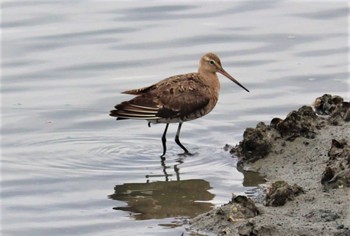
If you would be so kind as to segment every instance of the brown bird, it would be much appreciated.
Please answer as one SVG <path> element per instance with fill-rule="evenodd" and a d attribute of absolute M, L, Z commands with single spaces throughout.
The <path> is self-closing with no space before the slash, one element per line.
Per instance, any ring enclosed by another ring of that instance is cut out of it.
<path fill-rule="evenodd" d="M 193 120 L 208 114 L 215 106 L 218 100 L 220 85 L 216 72 L 220 73 L 228 78 L 247 91 L 250 92 L 235 79 L 223 69 L 219 57 L 213 53 L 206 53 L 200 60 L 198 72 L 178 75 L 170 77 L 150 86 L 121 92 L 125 94 L 137 95 L 132 99 L 116 105 L 114 110 L 110 111 L 110 116 L 117 117 L 117 120 L 128 119 L 136 119 L 145 120 L 151 123 L 166 123 L 165 129 L 162 137 L 163 151 L 162 158 L 166 152 L 166 134 L 168 129 L 169 123 L 179 123 L 175 138 L 175 142 L 184 150 L 184 154 L 190 154 L 188 150 L 182 145 L 179 139 L 181 129 L 183 122 Z"/>

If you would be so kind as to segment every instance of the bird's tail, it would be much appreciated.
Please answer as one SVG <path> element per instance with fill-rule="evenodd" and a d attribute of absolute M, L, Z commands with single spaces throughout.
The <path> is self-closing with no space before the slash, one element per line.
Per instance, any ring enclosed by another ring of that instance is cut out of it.
<path fill-rule="evenodd" d="M 158 111 L 158 107 L 151 107 L 139 105 L 133 103 L 133 99 L 129 101 L 123 102 L 122 103 L 115 106 L 115 109 L 110 111 L 110 116 L 115 117 L 117 117 L 117 120 L 128 119 L 152 120 L 159 119 L 157 115 Z"/>

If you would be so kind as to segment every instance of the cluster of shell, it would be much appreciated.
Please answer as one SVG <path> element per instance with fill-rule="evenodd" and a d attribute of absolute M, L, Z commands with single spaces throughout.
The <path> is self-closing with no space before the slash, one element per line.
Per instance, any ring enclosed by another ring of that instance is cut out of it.
<path fill-rule="evenodd" d="M 323 96 L 316 98 L 313 105 L 315 109 L 315 112 L 320 115 L 329 115 L 332 117 L 336 116 L 340 116 L 344 121 L 350 121 L 350 102 L 346 102 L 342 97 L 335 95 L 333 96 L 329 94 L 324 94 Z"/>

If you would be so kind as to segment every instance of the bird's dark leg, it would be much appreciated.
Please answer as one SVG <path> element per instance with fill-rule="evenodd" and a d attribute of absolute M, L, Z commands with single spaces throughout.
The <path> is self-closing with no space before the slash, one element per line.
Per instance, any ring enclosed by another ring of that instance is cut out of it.
<path fill-rule="evenodd" d="M 162 137 L 163 150 L 163 154 L 160 156 L 163 158 L 166 152 L 166 134 L 168 129 L 169 123 L 167 123 Z"/>
<path fill-rule="evenodd" d="M 190 154 L 188 150 L 181 144 L 179 139 L 180 131 L 182 126 L 182 122 L 179 123 L 179 124 L 175 138 L 175 142 L 184 150 L 185 154 Z"/>

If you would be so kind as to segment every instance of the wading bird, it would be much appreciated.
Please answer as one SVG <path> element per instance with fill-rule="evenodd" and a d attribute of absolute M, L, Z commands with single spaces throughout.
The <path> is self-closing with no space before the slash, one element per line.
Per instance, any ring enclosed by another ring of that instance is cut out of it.
<path fill-rule="evenodd" d="M 206 53 L 200 60 L 198 72 L 178 75 L 170 77 L 150 86 L 121 92 L 125 94 L 136 95 L 133 99 L 121 103 L 116 105 L 114 110 L 110 110 L 110 116 L 117 117 L 117 120 L 128 119 L 133 119 L 146 120 L 150 126 L 151 123 L 166 123 L 164 132 L 162 136 L 163 152 L 162 157 L 164 157 L 166 150 L 166 134 L 168 129 L 169 123 L 179 123 L 175 138 L 175 142 L 184 150 L 184 154 L 191 154 L 179 141 L 180 132 L 183 122 L 193 120 L 201 117 L 209 113 L 215 106 L 218 100 L 220 85 L 216 72 L 220 73 L 234 82 L 249 93 L 248 90 L 223 69 L 219 57 L 213 53 Z"/>

